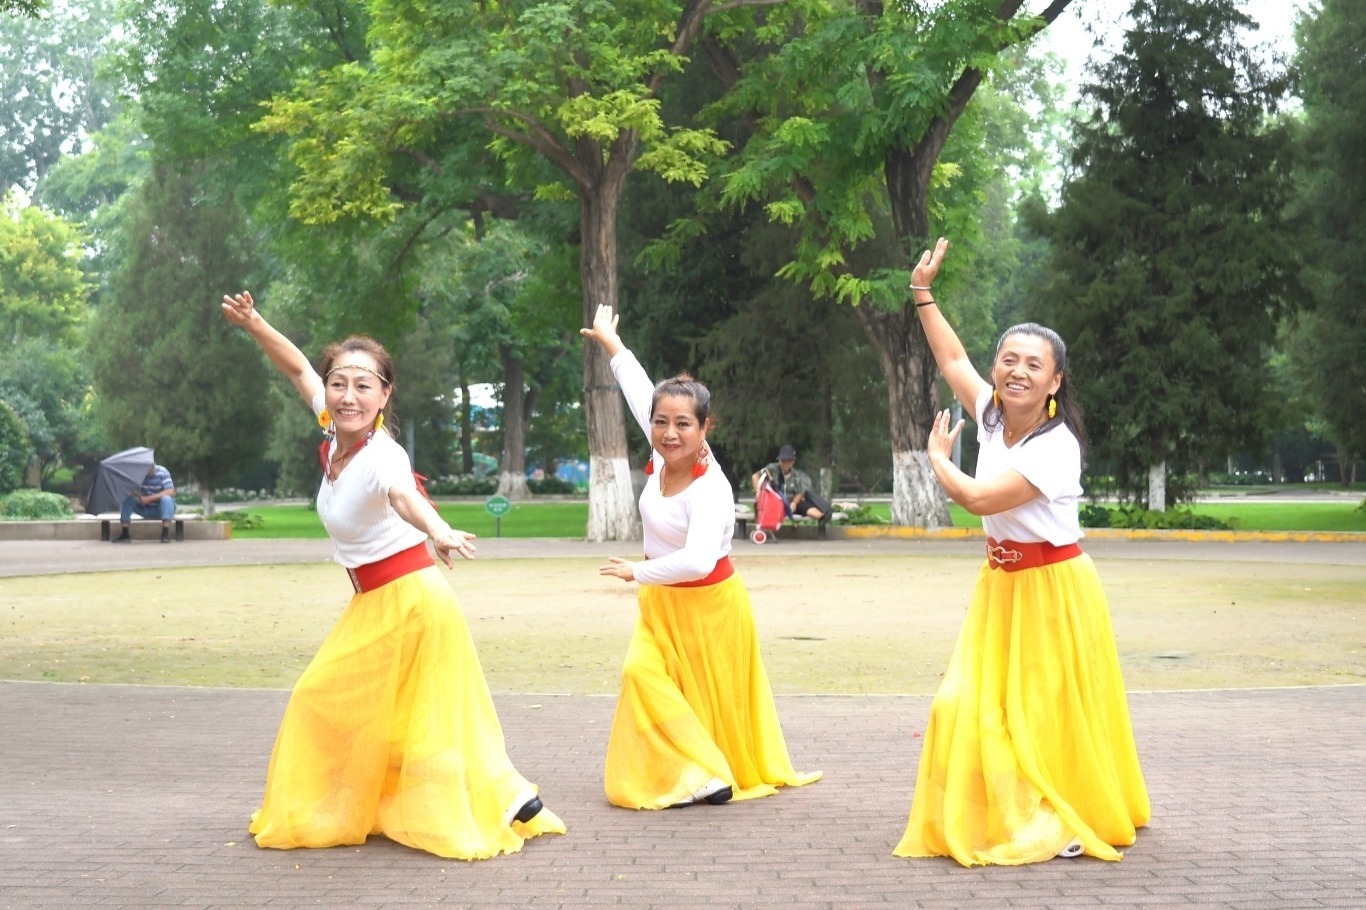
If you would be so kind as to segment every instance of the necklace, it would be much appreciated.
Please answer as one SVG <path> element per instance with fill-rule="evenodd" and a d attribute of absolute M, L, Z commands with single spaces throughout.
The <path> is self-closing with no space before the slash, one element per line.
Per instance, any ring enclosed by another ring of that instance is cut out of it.
<path fill-rule="evenodd" d="M 667 463 L 661 466 L 660 475 L 660 484 L 661 496 L 667 496 Z"/>
<path fill-rule="evenodd" d="M 1029 429 L 1022 434 L 1018 434 L 1014 431 L 1007 428 L 1005 432 L 1007 440 L 1012 441 L 1016 439 L 1017 435 L 1023 437 L 1027 437 L 1031 434 L 1046 422 L 1047 417 L 1043 416 L 1038 419 Z"/>
<path fill-rule="evenodd" d="M 329 449 L 334 438 L 325 438 L 319 447 L 319 456 L 323 472 L 327 479 L 334 482 L 345 463 L 370 441 L 374 434 L 373 429 L 360 440 L 344 451 L 329 459 Z"/>

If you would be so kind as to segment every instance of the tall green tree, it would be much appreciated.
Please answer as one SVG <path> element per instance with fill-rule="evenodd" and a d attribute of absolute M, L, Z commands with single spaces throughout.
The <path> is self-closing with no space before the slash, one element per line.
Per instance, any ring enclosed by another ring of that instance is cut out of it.
<path fill-rule="evenodd" d="M 1036 222 L 1051 242 L 1050 279 L 1042 292 L 1039 314 L 1068 340 L 1070 369 L 1088 414 L 1093 459 L 1112 467 L 1120 492 L 1161 511 L 1169 494 L 1187 496 L 1189 478 L 1206 462 L 1221 462 L 1230 452 L 1263 450 L 1273 421 L 1266 402 L 1277 319 L 1294 286 L 1296 262 L 1287 244 L 1282 216 L 1290 193 L 1288 133 L 1269 119 L 1287 89 L 1285 74 L 1263 64 L 1242 36 L 1255 26 L 1236 0 L 1135 0 L 1122 50 L 1098 68 L 1083 92 L 1089 115 L 1078 127 L 1073 163 L 1079 175 L 1064 186 L 1059 209 Z"/>
<path fill-rule="evenodd" d="M 74 225 L 35 206 L 20 206 L 12 195 L 0 201 L 0 342 L 14 344 L 25 338 L 40 338 L 67 343 L 75 342 L 87 314 L 88 291 L 80 266 L 82 235 Z"/>
<path fill-rule="evenodd" d="M 87 368 L 78 348 L 42 338 L 29 338 L 12 345 L 6 357 L 0 359 L 0 399 L 7 400 L 25 422 L 34 455 L 32 484 L 46 488 L 56 470 L 65 464 L 75 464 L 83 453 L 91 420 L 89 405 L 91 387 Z"/>
<path fill-rule="evenodd" d="M 1349 482 L 1348 464 L 1366 453 L 1366 423 L 1359 414 L 1366 395 L 1366 334 L 1366 276 L 1362 275 L 1361 258 L 1366 245 L 1366 177 L 1362 166 L 1366 137 L 1366 80 L 1362 62 L 1366 55 L 1366 19 L 1356 3 L 1339 0 L 1323 0 L 1298 22 L 1296 63 L 1303 106 L 1303 128 L 1299 138 L 1303 162 L 1300 178 L 1300 197 L 1310 232 L 1303 247 L 1308 266 L 1306 282 L 1312 292 L 1312 307 L 1299 318 L 1291 350 L 1295 372 L 1301 378 L 1308 402 L 1338 450 L 1343 485 Z"/>
<path fill-rule="evenodd" d="M 957 238 L 960 257 L 936 290 L 980 323 L 991 301 L 960 302 L 971 285 L 962 278 L 992 252 L 980 249 L 980 194 L 1006 164 L 986 125 L 991 118 L 970 104 L 993 71 L 1002 68 L 1003 53 L 1042 31 L 1068 7 L 1070 0 L 1028 4 L 1021 0 L 948 0 L 942 3 L 852 2 L 807 5 L 786 21 L 775 13 L 755 41 L 729 41 L 709 55 L 731 88 L 718 108 L 725 117 L 744 118 L 751 128 L 738 165 L 726 175 L 725 199 L 738 204 L 762 203 L 773 219 L 798 227 L 801 237 L 794 257 L 779 274 L 808 284 L 818 296 L 852 304 L 885 374 L 893 474 L 893 522 L 906 525 L 944 525 L 950 520 L 947 506 L 923 449 L 938 401 L 938 377 L 907 288 L 910 267 L 935 233 Z M 886 251 L 874 267 L 857 267 L 858 251 L 871 246 Z"/>
<path fill-rule="evenodd" d="M 626 178 L 634 170 L 650 170 L 668 179 L 698 183 L 706 176 L 701 155 L 719 152 L 723 144 L 711 131 L 663 121 L 658 94 L 665 79 L 679 70 L 704 27 L 733 31 L 745 28 L 754 7 L 772 6 L 775 0 L 733 0 L 727 3 L 621 0 L 482 3 L 469 0 L 369 0 L 371 64 L 340 66 L 275 104 L 264 126 L 296 137 L 291 153 L 303 172 L 296 186 L 295 213 L 320 222 L 356 211 L 384 216 L 403 202 L 393 191 L 395 174 L 420 167 L 430 193 L 452 198 L 471 198 L 459 182 L 472 159 L 470 138 L 493 149 L 515 184 L 546 198 L 573 199 L 579 206 L 581 318 L 586 325 L 598 304 L 619 305 L 616 214 Z M 624 413 L 605 358 L 594 345 L 584 346 L 585 413 L 592 470 L 587 534 L 590 539 L 630 539 L 640 534 L 626 450 Z"/>
<path fill-rule="evenodd" d="M 100 416 L 114 445 L 146 445 L 156 449 L 159 461 L 199 486 L 207 512 L 212 512 L 216 487 L 261 457 L 272 417 L 265 365 L 251 341 L 224 321 L 217 304 L 226 289 L 235 288 L 250 266 L 249 247 L 238 212 L 200 193 L 200 175 L 159 164 L 142 190 L 125 226 L 133 238 L 126 243 L 127 256 L 113 282 L 110 297 L 93 318 L 89 350 Z"/>
<path fill-rule="evenodd" d="M 0 16 L 0 193 L 16 185 L 30 191 L 63 156 L 78 153 L 84 138 L 105 126 L 121 108 L 112 82 L 99 68 L 115 30 L 115 0 L 86 0 L 57 4 L 49 10 L 32 3 L 20 3 L 17 8 L 28 15 Z"/>

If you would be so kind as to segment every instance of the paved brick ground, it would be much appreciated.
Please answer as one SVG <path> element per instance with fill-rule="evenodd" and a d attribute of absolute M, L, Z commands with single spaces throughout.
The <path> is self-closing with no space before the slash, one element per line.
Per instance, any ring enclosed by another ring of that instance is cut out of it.
<path fill-rule="evenodd" d="M 1079 858 L 1020 868 L 963 869 L 948 860 L 901 860 L 889 854 L 905 823 L 928 698 L 783 697 L 778 701 L 795 764 L 827 774 L 813 786 L 746 803 L 641 814 L 606 805 L 599 779 L 612 698 L 516 695 L 497 699 L 512 756 L 571 828 L 568 836 L 533 839 L 520 854 L 472 864 L 434 858 L 375 837 L 362 847 L 288 852 L 258 850 L 244 829 L 256 801 L 286 692 L 0 682 L 0 907 L 10 910 L 69 910 L 73 908 L 422 908 L 781 908 L 787 910 L 876 907 L 945 908 L 1223 907 L 1246 910 L 1366 906 L 1366 687 L 1156 693 L 1131 696 L 1140 749 L 1154 805 L 1154 819 L 1119 865 Z"/>

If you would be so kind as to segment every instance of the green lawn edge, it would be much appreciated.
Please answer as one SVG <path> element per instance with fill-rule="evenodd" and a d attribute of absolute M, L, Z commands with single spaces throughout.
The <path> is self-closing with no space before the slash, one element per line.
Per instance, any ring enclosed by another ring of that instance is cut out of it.
<path fill-rule="evenodd" d="M 1194 514 L 1211 516 L 1229 523 L 1235 530 L 1277 532 L 1366 532 L 1366 514 L 1355 500 L 1324 502 L 1215 502 L 1181 506 Z M 498 520 L 486 512 L 481 502 L 438 502 L 438 509 L 443 518 L 454 527 L 484 537 L 537 538 L 583 538 L 588 510 L 586 499 L 548 502 L 515 503 L 508 515 Z M 247 506 L 239 510 L 262 519 L 258 528 L 234 528 L 233 537 L 239 539 L 319 539 L 327 536 L 316 513 L 307 504 Z M 950 508 L 952 524 L 957 527 L 981 528 L 981 520 L 955 505 Z M 867 504 L 869 511 L 884 521 L 890 521 L 890 503 L 877 502 Z"/>

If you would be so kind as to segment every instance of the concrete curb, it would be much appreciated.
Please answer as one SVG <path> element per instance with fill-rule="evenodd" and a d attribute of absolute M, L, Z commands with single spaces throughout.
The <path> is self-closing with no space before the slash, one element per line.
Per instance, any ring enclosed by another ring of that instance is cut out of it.
<path fill-rule="evenodd" d="M 1177 542 L 1306 542 L 1330 543 L 1357 542 L 1366 544 L 1366 532 L 1315 532 L 1192 530 L 1171 530 L 1098 528 L 1084 530 L 1084 539 Z M 893 538 L 916 540 L 985 540 L 985 533 L 979 528 L 925 528 L 870 525 L 831 527 L 827 529 L 828 536 L 861 539 Z"/>

